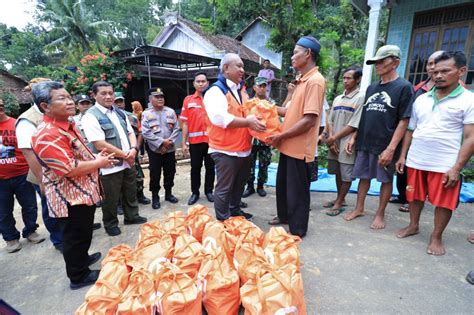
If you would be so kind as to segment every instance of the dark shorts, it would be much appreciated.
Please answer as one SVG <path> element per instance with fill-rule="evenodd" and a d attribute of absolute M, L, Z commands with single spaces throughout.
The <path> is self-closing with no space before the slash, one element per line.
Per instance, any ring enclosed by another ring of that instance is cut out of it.
<path fill-rule="evenodd" d="M 395 166 L 393 161 L 389 166 L 383 167 L 378 164 L 378 156 L 374 154 L 368 152 L 362 151 L 357 151 L 356 159 L 352 173 L 352 178 L 367 179 L 371 179 L 376 178 L 380 182 L 384 183 L 388 183 L 392 182 L 395 170 Z"/>

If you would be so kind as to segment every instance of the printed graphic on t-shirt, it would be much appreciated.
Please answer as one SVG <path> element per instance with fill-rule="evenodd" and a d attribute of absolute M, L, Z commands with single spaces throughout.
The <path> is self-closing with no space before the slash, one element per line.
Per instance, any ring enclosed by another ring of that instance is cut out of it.
<path fill-rule="evenodd" d="M 4 130 L 0 132 L 0 164 L 5 164 L 14 163 L 17 161 L 15 153 L 15 147 L 14 147 L 16 139 L 15 135 L 14 134 L 12 138 L 8 134 L 12 131 Z"/>
<path fill-rule="evenodd" d="M 392 105 L 392 101 L 391 98 L 387 92 L 383 91 L 382 92 L 378 92 L 370 96 L 364 106 L 367 106 L 366 111 L 375 111 L 386 112 L 387 110 L 387 106 L 391 108 L 396 108 Z"/>

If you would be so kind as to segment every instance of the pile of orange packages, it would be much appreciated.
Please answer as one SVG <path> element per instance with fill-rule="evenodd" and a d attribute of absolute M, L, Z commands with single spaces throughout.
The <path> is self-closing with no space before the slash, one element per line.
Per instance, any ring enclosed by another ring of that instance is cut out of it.
<path fill-rule="evenodd" d="M 157 220 L 142 225 L 135 249 L 123 244 L 110 249 L 103 261 L 99 277 L 94 286 L 87 292 L 84 303 L 76 310 L 76 314 L 160 314 L 167 315 L 182 314 L 191 315 L 203 313 L 203 305 L 208 315 L 231 315 L 238 314 L 241 303 L 246 314 L 306 314 L 302 276 L 300 270 L 299 238 L 289 234 L 281 227 L 274 227 L 266 234 L 254 224 L 242 217 L 233 217 L 223 222 L 215 220 L 209 213 L 205 206 L 198 205 L 188 209 L 187 216 L 181 211 L 171 212 L 163 222 Z"/>
<path fill-rule="evenodd" d="M 249 128 L 249 131 L 252 136 L 265 143 L 269 143 L 267 137 L 281 133 L 281 123 L 277 111 L 276 106 L 267 100 L 261 100 L 257 98 L 253 98 L 245 103 L 243 107 L 246 116 L 251 115 L 255 116 L 265 125 L 266 129 L 264 132 L 258 132 Z"/>

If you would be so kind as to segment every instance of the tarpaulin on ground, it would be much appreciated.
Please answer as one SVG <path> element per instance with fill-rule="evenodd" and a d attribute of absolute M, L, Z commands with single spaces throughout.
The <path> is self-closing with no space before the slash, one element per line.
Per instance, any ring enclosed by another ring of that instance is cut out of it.
<path fill-rule="evenodd" d="M 335 179 L 335 175 L 328 174 L 327 169 L 321 168 L 319 170 L 318 181 L 311 183 L 310 190 L 320 192 L 337 192 L 336 184 Z M 470 202 L 474 202 L 474 183 L 463 183 L 462 185 L 460 197 L 460 202 L 466 203 Z M 269 186 L 276 186 L 276 176 L 278 165 L 277 163 L 272 163 L 268 168 L 268 180 L 266 184 Z M 369 195 L 378 196 L 380 193 L 381 183 L 376 181 L 377 180 L 372 180 L 369 192 L 368 193 Z M 358 179 L 353 181 L 350 190 L 351 193 L 357 193 L 357 189 L 359 181 Z M 398 191 L 396 187 L 396 176 L 394 176 L 393 191 L 392 196 L 398 196 Z M 258 162 L 256 167 L 258 170 Z"/>

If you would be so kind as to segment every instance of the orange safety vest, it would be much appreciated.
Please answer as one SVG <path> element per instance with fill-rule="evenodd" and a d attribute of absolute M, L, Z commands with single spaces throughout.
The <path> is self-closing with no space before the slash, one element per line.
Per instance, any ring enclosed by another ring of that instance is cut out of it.
<path fill-rule="evenodd" d="M 252 138 L 247 128 L 223 128 L 212 124 L 207 115 L 207 132 L 209 139 L 209 147 L 216 150 L 220 150 L 232 152 L 250 151 L 252 146 L 251 141 Z M 242 106 L 235 98 L 229 89 L 226 95 L 228 106 L 228 112 L 236 117 L 246 118 L 245 117 Z M 248 95 L 245 89 L 245 85 L 241 89 L 242 105 L 248 100 Z"/>

